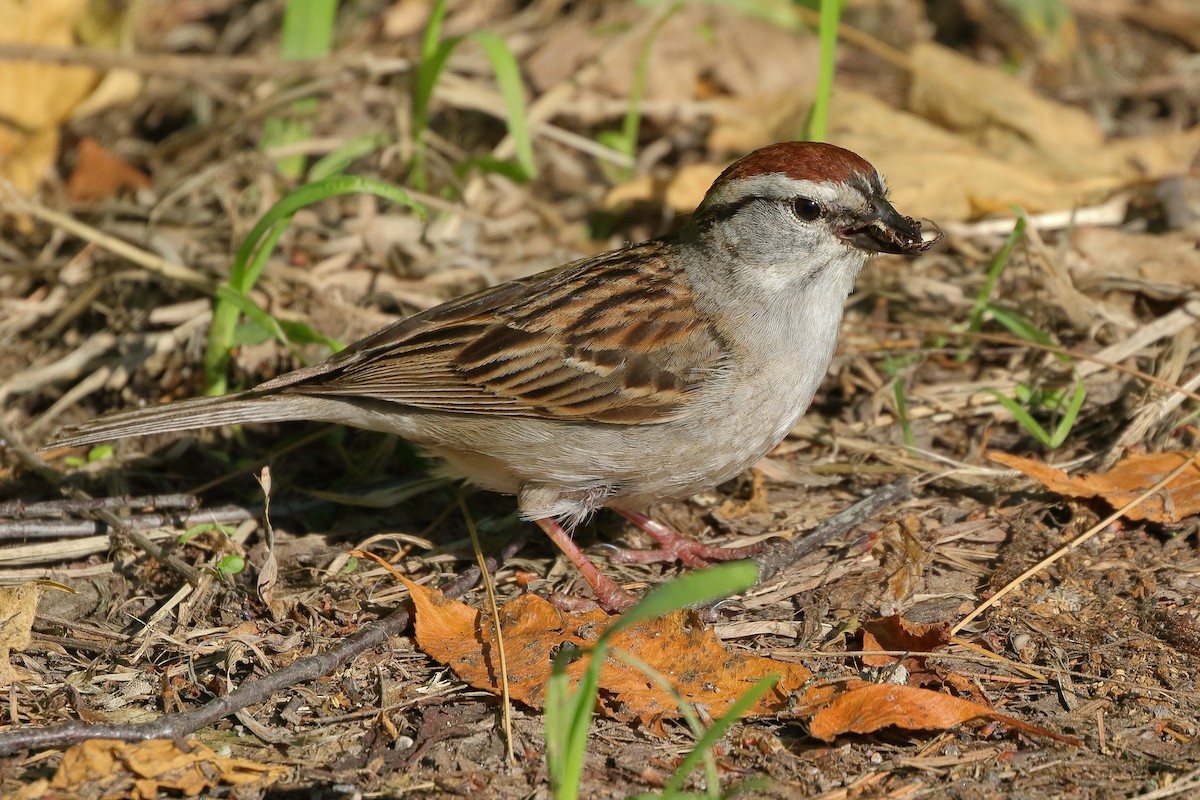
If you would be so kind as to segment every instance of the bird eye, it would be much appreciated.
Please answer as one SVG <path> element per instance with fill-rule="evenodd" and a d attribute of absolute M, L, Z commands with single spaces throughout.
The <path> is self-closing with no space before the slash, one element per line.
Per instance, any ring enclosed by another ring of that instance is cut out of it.
<path fill-rule="evenodd" d="M 802 220 L 811 222 L 823 216 L 825 211 L 820 203 L 810 198 L 804 197 L 798 197 L 793 202 L 793 209 L 795 214 Z"/>

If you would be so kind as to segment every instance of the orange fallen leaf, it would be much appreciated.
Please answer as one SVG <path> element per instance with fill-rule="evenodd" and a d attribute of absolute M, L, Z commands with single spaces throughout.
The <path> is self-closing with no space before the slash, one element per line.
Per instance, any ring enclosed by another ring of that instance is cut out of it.
<path fill-rule="evenodd" d="M 687 702 L 704 706 L 711 716 L 719 716 L 756 681 L 771 674 L 781 676 L 777 686 L 751 709 L 748 716 L 774 715 L 786 712 L 806 714 L 826 703 L 836 690 L 827 686 L 805 687 L 814 677 L 805 667 L 726 649 L 713 633 L 687 613 L 680 612 L 634 626 L 613 638 L 612 650 L 629 653 L 665 675 Z M 500 608 L 511 697 L 534 708 L 543 707 L 545 687 L 550 675 L 551 653 L 564 645 L 590 648 L 611 620 L 604 612 L 564 613 L 537 595 L 523 595 Z M 446 599 L 441 593 L 403 580 L 411 592 L 416 611 L 415 630 L 418 645 L 431 657 L 451 667 L 460 678 L 477 688 L 498 692 L 496 663 L 491 623 L 467 605 Z M 600 707 L 607 716 L 650 724 L 680 715 L 675 699 L 636 668 L 611 656 L 600 674 Z M 587 666 L 588 655 L 573 662 L 567 670 L 576 679 Z"/>
<path fill-rule="evenodd" d="M 804 667 L 728 649 L 692 615 L 681 612 L 636 625 L 614 637 L 611 650 L 628 652 L 666 676 L 686 702 L 702 706 L 711 717 L 719 716 L 758 679 L 770 675 L 781 676 L 777 686 L 750 709 L 746 717 L 813 718 L 815 735 L 829 739 L 842 732 L 864 733 L 892 725 L 917 730 L 950 727 L 979 717 L 999 720 L 1019 730 L 1071 742 L 1077 741 L 994 712 L 986 705 L 924 689 L 853 681 L 820 682 Z M 511 697 L 533 708 L 542 708 L 553 652 L 566 644 L 588 649 L 612 619 L 602 612 L 564 613 L 536 595 L 524 595 L 504 605 L 499 612 L 505 643 Z M 409 589 L 416 609 L 416 640 L 421 649 L 472 686 L 499 694 L 491 621 L 472 608 L 401 578 Z M 681 716 L 674 698 L 640 671 L 612 655 L 601 670 L 598 708 L 607 716 L 626 721 L 636 720 L 654 730 L 662 719 Z M 574 679 L 588 666 L 586 654 L 567 667 Z"/>
<path fill-rule="evenodd" d="M 123 189 L 151 188 L 152 183 L 149 177 L 143 172 L 107 150 L 94 139 L 85 137 L 79 143 L 77 150 L 77 162 L 68 182 L 68 192 L 72 199 L 82 202 L 103 200 L 116 194 Z"/>
<path fill-rule="evenodd" d="M 1137 498 L 1191 458 L 1192 453 L 1182 452 L 1128 455 L 1106 473 L 1070 476 L 1063 471 L 1035 460 L 998 452 L 988 453 L 991 460 L 1018 470 L 1041 483 L 1052 491 L 1067 496 L 1085 498 L 1100 497 L 1117 509 Z M 1192 515 L 1200 513 L 1200 463 L 1193 463 L 1188 469 L 1159 491 L 1127 512 L 1129 518 L 1168 524 L 1175 524 Z"/>
<path fill-rule="evenodd" d="M 916 687 L 855 681 L 825 707 L 814 714 L 809 725 L 810 734 L 827 742 L 844 733 L 866 734 L 887 727 L 895 727 L 911 730 L 944 730 L 975 719 L 990 719 L 1001 722 L 1024 733 L 1047 737 L 1077 746 L 1082 745 L 1082 740 L 1060 734 L 996 712 L 985 705 L 950 695 Z"/>
<path fill-rule="evenodd" d="M 863 650 L 880 650 L 909 651 L 915 653 L 927 653 L 939 649 L 950 642 L 950 626 L 945 623 L 921 624 L 910 622 L 897 614 L 868 620 L 862 623 L 861 628 L 863 635 Z M 890 656 L 863 656 L 863 664 L 874 667 L 883 667 L 894 663 L 895 659 Z"/>

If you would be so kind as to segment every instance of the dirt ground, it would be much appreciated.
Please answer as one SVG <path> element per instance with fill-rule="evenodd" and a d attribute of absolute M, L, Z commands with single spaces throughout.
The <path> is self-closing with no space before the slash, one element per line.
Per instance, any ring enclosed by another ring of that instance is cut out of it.
<path fill-rule="evenodd" d="M 68 19 L 70 34 L 0 44 L 0 86 L 63 101 L 57 119 L 0 124 L 0 204 L 0 584 L 17 588 L 0 598 L 0 797 L 550 797 L 541 709 L 514 703 L 510 763 L 500 701 L 430 655 L 407 627 L 195 727 L 185 714 L 341 644 L 410 601 L 396 576 L 350 550 L 373 552 L 417 584 L 446 587 L 476 562 L 455 487 L 427 479 L 429 463 L 407 443 L 375 433 L 301 423 L 154 436 L 95 449 L 39 449 L 60 426 L 114 410 L 201 395 L 214 289 L 257 219 L 300 181 L 279 173 L 277 159 L 346 155 L 346 171 L 408 188 L 430 216 L 364 193 L 326 199 L 295 214 L 248 297 L 292 334 L 288 345 L 247 322 L 227 374 L 234 388 L 253 385 L 324 355 L 386 323 L 465 292 L 662 234 L 679 224 L 723 165 L 762 144 L 800 136 L 813 95 L 819 46 L 806 8 L 787 3 L 450 2 L 442 37 L 489 31 L 505 40 L 520 65 L 538 175 L 521 182 L 486 159 L 515 162 L 504 102 L 485 51 L 468 35 L 435 84 L 423 145 L 415 146 L 414 85 L 429 8 L 425 2 L 366 0 L 341 4 L 332 55 L 303 65 L 278 60 L 283 2 L 163 0 L 103 23 L 123 34 L 81 44 L 83 19 Z M 1200 283 L 1200 9 L 1185 0 L 1019 3 L 982 0 L 849 0 L 843 18 L 828 139 L 862 153 L 886 174 L 898 209 L 938 225 L 946 240 L 918 258 L 878 257 L 858 280 L 830 375 L 804 419 L 753 473 L 655 513 L 690 536 L 722 544 L 798 538 L 863 497 L 904 477 L 912 496 L 871 515 L 702 622 L 729 652 L 803 665 L 821 684 L 904 680 L 1018 720 L 920 721 L 816 735 L 816 709 L 755 715 L 733 726 L 715 750 L 721 788 L 763 797 L 1200 798 L 1200 597 L 1198 427 Z M 603 713 L 591 729 L 581 797 L 623 797 L 659 790 L 696 738 L 670 714 L 651 723 Z M 588 587 L 506 498 L 478 492 L 465 499 L 488 556 L 526 532 L 529 540 L 494 570 L 501 601 L 532 593 L 586 596 Z M 603 543 L 647 546 L 634 526 L 604 512 L 577 534 L 606 574 L 641 595 L 681 569 L 609 562 Z M 167 718 L 158 750 L 37 738 L 68 720 L 125 733 Z M 936 647 L 904 643 L 871 661 L 871 624 L 894 615 L 937 636 Z M 307 134 L 263 149 L 264 131 L 282 118 L 305 120 Z M 631 106 L 641 114 L 633 158 L 610 146 Z M 1017 206 L 1030 220 L 1007 259 L 999 259 Z M 258 479 L 265 465 L 271 472 L 269 529 Z M 473 587 L 461 601 L 486 610 L 487 595 Z M 688 789 L 714 790 L 696 770 Z"/>

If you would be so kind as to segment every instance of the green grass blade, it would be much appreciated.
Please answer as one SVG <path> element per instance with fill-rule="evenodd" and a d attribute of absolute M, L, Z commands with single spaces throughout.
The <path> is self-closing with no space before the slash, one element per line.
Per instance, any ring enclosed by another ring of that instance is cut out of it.
<path fill-rule="evenodd" d="M 1058 448 L 1064 443 L 1073 427 L 1086 397 L 1086 389 L 1082 380 L 1077 380 L 1074 394 L 1063 416 L 1050 439 L 1048 447 L 1053 448 Z"/>
<path fill-rule="evenodd" d="M 272 337 L 284 344 L 288 343 L 288 338 L 278 320 L 264 310 L 260 308 L 247 296 L 238 292 L 226 285 L 217 286 L 216 296 L 219 302 L 228 304 L 266 331 Z"/>
<path fill-rule="evenodd" d="M 752 561 L 736 561 L 700 570 L 690 571 L 675 579 L 654 589 L 632 608 L 622 614 L 614 623 L 609 626 L 598 640 L 597 645 L 606 644 L 616 633 L 642 621 L 662 616 L 672 612 L 712 601 L 744 591 L 752 587 L 758 578 L 758 568 Z"/>
<path fill-rule="evenodd" d="M 663 788 L 663 794 L 668 797 L 679 791 L 687 777 L 704 756 L 757 701 L 777 684 L 779 677 L 772 674 L 757 681 L 731 705 L 727 711 L 715 720 L 681 761 L 669 780 Z"/>
<path fill-rule="evenodd" d="M 285 8 L 281 32 L 280 55 L 284 60 L 297 60 L 317 58 L 327 55 L 332 44 L 338 0 L 289 0 Z M 265 120 L 260 148 L 265 150 L 287 144 L 305 141 L 311 137 L 311 126 L 306 118 L 271 116 Z M 298 154 L 276 160 L 276 168 L 280 174 L 293 179 L 300 177 L 304 167 L 305 156 Z M 302 117 L 313 113 L 318 109 L 315 99 L 306 99 L 295 102 L 291 108 L 292 114 Z"/>
<path fill-rule="evenodd" d="M 482 48 L 490 61 L 504 102 L 507 125 L 515 146 L 517 160 L 529 180 L 537 176 L 537 171 L 534 159 L 532 141 L 525 112 L 525 99 L 519 66 L 513 54 L 503 39 L 492 31 L 480 31 L 470 34 L 470 38 Z"/>
<path fill-rule="evenodd" d="M 400 188 L 376 179 L 359 176 L 339 176 L 303 186 L 286 195 L 271 207 L 255 225 L 236 252 L 226 286 L 237 294 L 247 298 L 260 276 L 267 259 L 291 218 L 300 209 L 326 198 L 355 193 L 369 193 L 412 209 L 424 219 L 426 208 Z M 240 309 L 218 291 L 214 306 L 205 355 L 206 392 L 212 396 L 227 392 L 227 371 Z"/>
<path fill-rule="evenodd" d="M 438 0 L 434 4 L 424 30 L 423 35 L 421 53 L 421 58 L 423 62 L 431 58 L 441 39 L 441 29 L 448 10 L 446 0 Z"/>
<path fill-rule="evenodd" d="M 746 590 L 757 580 L 758 568 L 750 561 L 741 561 L 690 572 L 654 590 L 610 625 L 592 647 L 588 667 L 573 690 L 569 689 L 566 663 L 573 654 L 561 652 L 556 655 L 547 689 L 545 730 L 548 768 L 555 800 L 573 800 L 577 798 L 601 670 L 612 638 L 616 633 L 638 622 Z"/>
<path fill-rule="evenodd" d="M 227 284 L 218 287 L 206 343 L 204 362 L 206 395 L 222 395 L 228 392 L 228 370 L 232 350 L 237 344 L 236 332 L 240 309 L 221 289 L 228 289 L 231 294 L 244 298 L 249 303 L 249 294 L 268 257 L 278 240 L 286 230 L 289 218 L 284 220 L 274 219 L 270 225 L 263 226 L 261 219 L 244 242 L 233 262 Z M 261 249 L 248 251 L 244 257 L 242 253 L 252 236 L 261 245 Z"/>
<path fill-rule="evenodd" d="M 333 37 L 334 23 L 337 10 L 337 0 L 289 0 L 285 8 L 281 34 L 280 55 L 285 60 L 298 60 L 322 57 L 329 52 Z"/>
<path fill-rule="evenodd" d="M 1013 416 L 1020 425 L 1031 435 L 1045 446 L 1050 446 L 1051 437 L 1029 413 L 1029 412 L 1016 401 L 993 389 L 985 390 L 993 395 Z"/>
<path fill-rule="evenodd" d="M 667 21 L 683 7 L 684 3 L 676 2 L 654 22 L 645 35 L 634 72 L 620 132 L 604 131 L 597 137 L 600 142 L 627 156 L 632 160 L 636 154 L 639 137 L 642 103 L 648 78 L 649 67 L 655 41 Z M 617 180 L 626 179 L 633 173 L 633 165 L 618 171 Z"/>
<path fill-rule="evenodd" d="M 547 767 L 556 800 L 575 800 L 578 796 L 579 786 L 586 753 L 587 734 L 592 720 L 601 666 L 604 655 L 603 649 L 592 652 L 592 660 L 574 689 L 570 689 L 570 678 L 566 670 L 567 665 L 578 653 L 560 651 L 554 658 L 551 677 L 547 687 L 545 719 L 546 753 Z"/>
<path fill-rule="evenodd" d="M 422 61 L 417 70 L 414 87 L 412 132 L 413 138 L 413 166 L 410 180 L 413 186 L 420 191 L 425 191 L 428 186 L 425 136 L 429 120 L 429 109 L 434 89 L 445 65 L 461 38 L 456 37 L 439 43 Z"/>
<path fill-rule="evenodd" d="M 992 259 L 984 284 L 976 298 L 969 319 L 968 331 L 977 332 L 981 329 L 983 316 L 989 305 L 991 295 L 1017 244 L 1023 236 L 1028 222 L 1027 216 L 1023 210 L 1017 208 L 1017 219 L 1013 229 L 1000 249 Z"/>
<path fill-rule="evenodd" d="M 316 161 L 310 168 L 307 175 L 308 182 L 316 182 L 339 175 L 354 161 L 380 149 L 392 141 L 392 137 L 382 133 L 372 133 L 351 138 L 334 150 Z"/>
<path fill-rule="evenodd" d="M 1029 320 L 1017 311 L 1006 307 L 988 303 L 986 309 L 993 319 L 1015 336 L 1026 341 L 1032 341 L 1052 347 L 1057 346 L 1054 341 Z"/>
<path fill-rule="evenodd" d="M 816 91 L 805 138 L 814 141 L 824 141 L 827 135 L 828 119 L 836 61 L 837 36 L 842 4 L 842 0 L 821 0 L 820 5 L 818 33 L 820 50 Z"/>
<path fill-rule="evenodd" d="M 437 0 L 434 4 L 422 37 L 421 58 L 414 77 L 412 100 L 412 121 L 413 151 L 410 181 L 417 190 L 424 191 L 427 187 L 427 174 L 425 132 L 428 126 L 429 106 L 434 88 L 447 61 L 461 37 L 442 42 L 441 37 L 442 26 L 447 12 L 446 0 Z"/>

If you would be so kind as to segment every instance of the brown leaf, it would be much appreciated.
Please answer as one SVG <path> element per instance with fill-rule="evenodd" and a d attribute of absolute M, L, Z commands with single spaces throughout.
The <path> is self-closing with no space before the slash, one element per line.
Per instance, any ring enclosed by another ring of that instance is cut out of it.
<path fill-rule="evenodd" d="M 1107 472 L 1088 476 L 1069 476 L 1063 471 L 1036 460 L 993 451 L 988 457 L 992 460 L 1018 470 L 1041 483 L 1052 491 L 1067 496 L 1083 498 L 1102 498 L 1115 508 L 1120 508 L 1138 497 L 1183 464 L 1193 454 L 1188 452 L 1128 455 Z M 1200 464 L 1193 463 L 1187 470 L 1153 495 L 1127 512 L 1129 518 L 1168 524 L 1175 524 L 1192 515 L 1200 513 Z"/>
<path fill-rule="evenodd" d="M 946 694 L 909 686 L 860 682 L 851 682 L 847 690 L 813 716 L 809 728 L 812 735 L 827 742 L 844 733 L 866 734 L 891 726 L 911 730 L 945 730 L 971 720 L 983 718 L 992 719 L 1029 734 L 1043 736 L 1079 746 L 1082 741 L 997 713 L 985 705 Z"/>
<path fill-rule="evenodd" d="M 23 799 L 60 800 L 83 797 L 116 798 L 155 798 L 165 795 L 197 797 L 214 788 L 252 784 L 264 788 L 288 776 L 291 771 L 284 767 L 219 755 L 198 741 L 153 740 L 129 743 L 110 739 L 93 739 L 67 749 L 53 778 L 39 787 L 40 794 L 20 795 Z"/>
<path fill-rule="evenodd" d="M 1095 227 L 1081 226 L 1071 231 L 1070 240 L 1073 256 L 1070 261 L 1071 275 L 1077 279 L 1083 278 L 1099 283 L 1112 278 L 1185 286 L 1195 288 L 1200 287 L 1200 245 L 1194 232 L 1186 231 L 1171 231 L 1153 234 Z"/>
<path fill-rule="evenodd" d="M 39 599 L 46 590 L 52 588 L 74 593 L 70 587 L 49 580 L 35 580 L 19 585 L 0 588 L 0 687 L 9 686 L 17 677 L 8 659 L 12 650 L 24 650 L 32 642 L 31 631 Z"/>
<path fill-rule="evenodd" d="M 907 621 L 897 614 L 863 621 L 860 629 L 863 635 L 863 650 L 881 650 L 908 651 L 914 653 L 929 653 L 944 647 L 950 640 L 950 626 L 945 623 L 919 624 Z M 865 656 L 861 657 L 864 664 L 874 667 L 886 667 L 897 660 L 890 656 Z M 918 663 L 922 665 L 924 660 L 920 659 Z"/>
<path fill-rule="evenodd" d="M 728 649 L 691 614 L 680 612 L 634 626 L 614 637 L 612 650 L 628 652 L 667 677 L 685 701 L 702 706 L 710 716 L 719 717 L 752 683 L 768 675 L 781 676 L 778 685 L 749 710 L 747 717 L 797 718 L 813 715 L 813 734 L 829 740 L 841 732 L 865 733 L 891 725 L 912 729 L 944 729 L 981 716 L 998 720 L 1022 731 L 1079 744 L 1074 740 L 996 713 L 986 705 L 914 687 L 872 684 L 860 681 L 821 683 L 804 667 Z M 536 595 L 523 595 L 499 610 L 507 655 L 509 684 L 513 698 L 536 709 L 543 706 L 551 652 L 568 643 L 584 649 L 592 645 L 612 619 L 602 612 L 563 613 Z M 421 649 L 476 688 L 498 693 L 491 628 L 475 610 L 402 578 L 416 605 L 416 640 Z M 658 720 L 680 716 L 675 700 L 640 671 L 611 655 L 601 672 L 599 710 L 612 718 L 638 721 L 654 730 Z M 934 627 L 909 626 L 907 632 L 897 634 L 902 641 L 931 643 L 942 635 Z M 589 662 L 586 655 L 567 667 L 571 677 L 577 679 Z"/>
<path fill-rule="evenodd" d="M 727 650 L 713 634 L 689 614 L 681 612 L 634 626 L 613 638 L 613 650 L 630 653 L 667 677 L 686 701 L 703 705 L 711 716 L 718 716 L 756 681 L 771 674 L 781 676 L 778 685 L 752 708 L 748 716 L 775 715 L 785 712 L 810 713 L 834 695 L 832 687 L 805 688 L 814 676 L 806 667 Z M 525 594 L 500 609 L 511 696 L 535 709 L 543 706 L 545 686 L 550 674 L 550 654 L 567 643 L 583 649 L 592 646 L 611 620 L 603 611 L 565 614 L 540 597 Z M 474 609 L 407 581 L 416 609 L 416 637 L 418 645 L 431 657 L 451 667 L 460 678 L 479 689 L 499 692 L 491 628 Z M 610 655 L 600 675 L 601 710 L 610 717 L 647 723 L 680 716 L 675 700 L 637 669 Z M 589 663 L 586 656 L 572 663 L 567 671 L 577 679 Z"/>
<path fill-rule="evenodd" d="M 149 177 L 143 172 L 107 150 L 92 138 L 84 138 L 79 142 L 75 167 L 68 181 L 68 192 L 72 199 L 81 202 L 91 202 L 106 199 L 126 188 L 135 189 L 150 188 L 152 183 Z"/>
<path fill-rule="evenodd" d="M 0 118 L 7 122 L 0 126 L 0 174 L 12 181 L 24 193 L 30 193 L 52 164 L 58 146 L 58 127 L 97 83 L 100 75 L 92 68 L 8 59 L 0 61 Z M 75 30 L 88 14 L 88 3 L 84 0 L 47 0 L 31 3 L 20 0 L 0 0 L 0 41 L 67 48 L 75 45 Z"/>

